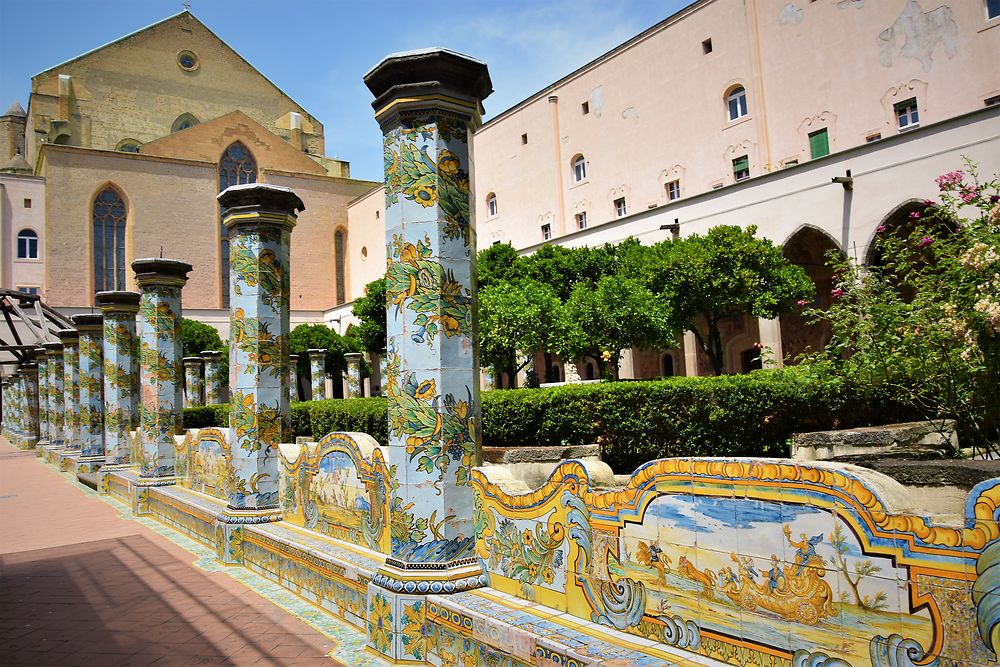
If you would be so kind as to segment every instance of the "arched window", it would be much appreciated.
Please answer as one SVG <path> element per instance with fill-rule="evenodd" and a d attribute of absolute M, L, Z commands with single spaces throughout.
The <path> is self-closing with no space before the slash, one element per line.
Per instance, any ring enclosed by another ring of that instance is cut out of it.
<path fill-rule="evenodd" d="M 571 163 L 575 182 L 581 182 L 587 178 L 586 169 L 586 161 L 583 155 L 577 155 L 572 161 Z"/>
<path fill-rule="evenodd" d="M 745 116 L 748 114 L 748 110 L 746 92 L 742 86 L 738 86 L 730 91 L 726 99 L 728 108 L 729 121 L 732 121 Z"/>
<path fill-rule="evenodd" d="M 219 162 L 219 188 L 220 192 L 233 185 L 257 182 L 257 164 L 252 154 L 242 142 L 236 141 L 228 147 L 222 155 Z M 220 255 L 220 271 L 222 290 L 222 308 L 229 308 L 230 303 L 229 284 L 229 261 L 230 251 L 228 230 L 221 223 L 220 217 L 221 238 Z"/>
<path fill-rule="evenodd" d="M 171 133 L 177 132 L 197 125 L 199 121 L 196 117 L 189 113 L 183 113 L 175 119 L 171 127 Z"/>
<path fill-rule="evenodd" d="M 17 234 L 17 259 L 38 259 L 38 238 L 36 232 L 30 229 L 25 229 Z"/>
<path fill-rule="evenodd" d="M 488 212 L 488 217 L 495 217 L 498 213 L 498 209 L 497 198 L 494 193 L 491 193 L 487 196 L 486 201 Z"/>
<path fill-rule="evenodd" d="M 343 229 L 338 229 L 335 234 L 335 269 L 336 291 L 336 305 L 346 303 L 346 234 Z"/>
<path fill-rule="evenodd" d="M 125 204 L 122 197 L 115 188 L 108 186 L 101 191 L 94 200 L 92 212 L 93 233 L 94 291 L 125 290 L 126 261 L 125 244 L 126 218 L 127 214 Z"/>
<path fill-rule="evenodd" d="M 120 141 L 117 145 L 115 150 L 122 152 L 139 153 L 140 142 L 134 139 L 127 138 Z"/>

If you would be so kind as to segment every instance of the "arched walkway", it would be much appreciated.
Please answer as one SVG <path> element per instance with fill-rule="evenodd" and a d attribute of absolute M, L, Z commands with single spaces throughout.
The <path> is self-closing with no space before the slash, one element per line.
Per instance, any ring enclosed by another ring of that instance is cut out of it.
<path fill-rule="evenodd" d="M 811 306 L 825 309 L 829 308 L 834 280 L 832 268 L 828 264 L 831 250 L 841 254 L 841 249 L 834 239 L 821 229 L 808 225 L 804 225 L 791 235 L 783 246 L 783 253 L 788 260 L 802 267 L 815 285 L 815 295 Z M 830 329 L 827 323 L 809 323 L 807 319 L 796 312 L 780 316 L 782 352 L 787 362 L 795 363 L 795 358 L 804 353 L 818 352 L 830 341 Z"/>

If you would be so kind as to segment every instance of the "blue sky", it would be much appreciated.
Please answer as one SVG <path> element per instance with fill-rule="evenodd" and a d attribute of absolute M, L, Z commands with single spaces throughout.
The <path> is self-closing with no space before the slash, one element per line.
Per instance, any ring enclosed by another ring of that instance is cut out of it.
<path fill-rule="evenodd" d="M 382 180 L 381 138 L 370 107 L 371 96 L 361 81 L 363 74 L 389 52 L 442 45 L 474 56 L 489 64 L 495 92 L 485 103 L 488 119 L 687 5 L 690 0 L 482 0 L 418 2 L 344 0 L 190 0 L 193 14 L 325 125 L 327 154 L 351 161 L 353 177 Z M 26 108 L 32 75 L 183 10 L 180 1 L 148 0 L 37 0 L 33 2 L 0 1 L 0 23 L 3 27 L 3 52 L 0 58 L 0 105 L 4 111 L 15 98 Z"/>

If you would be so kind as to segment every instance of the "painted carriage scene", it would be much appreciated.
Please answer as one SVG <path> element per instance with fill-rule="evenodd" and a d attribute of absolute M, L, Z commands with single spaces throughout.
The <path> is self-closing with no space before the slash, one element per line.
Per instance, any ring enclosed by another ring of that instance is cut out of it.
<path fill-rule="evenodd" d="M 702 418 L 710 424 L 674 448 L 632 461 L 602 434 L 592 444 L 510 442 L 484 449 L 484 431 L 508 418 L 511 431 L 534 418 L 512 391 L 486 385 L 480 366 L 480 318 L 515 319 L 498 301 L 479 301 L 471 135 L 479 127 L 492 84 L 486 63 L 447 49 L 435 48 L 389 55 L 364 76 L 384 139 L 386 283 L 376 305 L 383 327 L 376 352 L 338 352 L 342 378 L 327 378 L 331 350 L 308 347 L 311 381 L 297 377 L 291 331 L 293 239 L 307 205 L 295 190 L 275 182 L 240 181 L 224 187 L 217 200 L 228 259 L 229 387 L 220 387 L 219 350 L 183 358 L 185 284 L 204 268 L 160 255 L 132 262 L 134 291 L 100 291 L 95 300 L 102 313 L 55 316 L 45 338 L 3 383 L 3 437 L 40 467 L 117 509 L 123 518 L 162 530 L 202 568 L 252 587 L 330 638 L 328 657 L 334 665 L 469 667 L 985 667 L 1000 662 L 1000 470 L 983 449 L 957 447 L 965 432 L 950 419 L 876 425 L 864 451 L 839 459 L 829 453 L 871 433 L 838 429 L 793 434 L 765 456 L 683 454 L 729 436 L 720 388 Z M 574 423 L 650 436 L 674 406 L 665 400 L 641 427 L 632 427 L 643 384 L 581 380 L 578 374 L 546 394 L 545 414 L 519 432 L 541 431 L 571 412 Z M 910 432 L 920 454 L 905 471 L 879 466 Z M 989 266 L 998 259 L 978 245 L 963 255 L 963 267 Z M 770 414 L 736 417 L 764 430 L 780 418 Z M 590 355 L 617 369 L 619 352 L 600 348 Z M 362 396 L 376 386 L 367 374 L 381 368 L 382 396 Z M 777 402 L 791 401 L 807 381 L 797 381 Z M 1000 199 L 991 203 L 991 226 L 1000 220 Z M 631 270 L 627 248 L 611 258 Z M 344 398 L 325 398 L 335 379 Z M 515 347 L 503 350 L 514 360 L 530 357 Z M 311 400 L 298 400 L 298 389 L 312 389 Z M 974 310 L 989 320 L 991 305 Z M 593 295 L 577 285 L 580 302 Z M 737 402 L 751 403 L 752 386 Z"/>

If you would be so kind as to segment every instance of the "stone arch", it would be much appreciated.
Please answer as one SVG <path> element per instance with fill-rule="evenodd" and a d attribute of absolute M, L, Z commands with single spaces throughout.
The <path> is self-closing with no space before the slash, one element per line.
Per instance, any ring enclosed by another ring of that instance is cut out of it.
<path fill-rule="evenodd" d="M 867 241 L 863 262 L 865 266 L 879 265 L 882 261 L 877 248 L 876 238 L 881 234 L 908 234 L 907 229 L 912 226 L 910 214 L 916 211 L 922 211 L 926 207 L 925 200 L 916 198 L 910 198 L 898 204 L 889 211 L 873 229 Z"/>
<path fill-rule="evenodd" d="M 830 252 L 834 252 L 843 257 L 843 250 L 839 244 L 826 230 L 809 223 L 803 223 L 782 243 L 782 252 L 789 261 L 803 268 L 815 286 L 814 298 L 808 307 L 829 308 L 834 281 L 832 267 L 828 266 Z M 780 316 L 781 342 L 782 353 L 786 359 L 793 360 L 802 353 L 819 351 L 829 342 L 831 334 L 829 325 L 823 322 L 812 324 L 797 310 Z"/>

